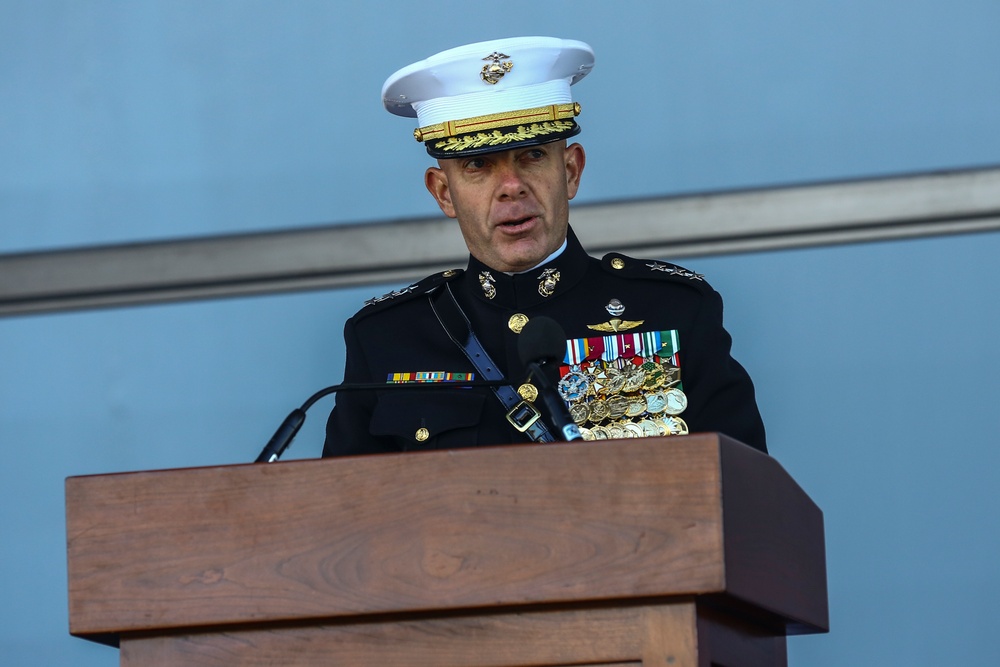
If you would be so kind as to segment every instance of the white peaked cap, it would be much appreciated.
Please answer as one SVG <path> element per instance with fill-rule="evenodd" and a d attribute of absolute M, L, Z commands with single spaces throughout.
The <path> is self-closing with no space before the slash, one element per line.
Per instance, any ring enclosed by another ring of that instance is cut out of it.
<path fill-rule="evenodd" d="M 576 134 L 580 130 L 573 119 L 580 112 L 572 98 L 569 87 L 589 73 L 595 62 L 591 47 L 583 42 L 547 37 L 520 37 L 481 42 L 447 50 L 399 70 L 387 79 L 382 90 L 383 105 L 393 114 L 418 118 L 417 140 L 425 142 L 428 152 L 438 157 L 451 157 L 510 149 L 516 146 L 544 143 Z"/>

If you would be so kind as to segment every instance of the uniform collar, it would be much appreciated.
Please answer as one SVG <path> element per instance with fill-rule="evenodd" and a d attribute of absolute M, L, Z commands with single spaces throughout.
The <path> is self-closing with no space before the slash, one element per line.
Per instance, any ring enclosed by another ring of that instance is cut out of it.
<path fill-rule="evenodd" d="M 568 228 L 566 249 L 554 258 L 531 270 L 511 275 L 492 269 L 475 258 L 470 256 L 467 273 L 463 276 L 464 288 L 471 297 L 488 304 L 511 309 L 525 309 L 552 301 L 582 280 L 587 268 L 589 257 L 577 239 L 572 228 Z"/>

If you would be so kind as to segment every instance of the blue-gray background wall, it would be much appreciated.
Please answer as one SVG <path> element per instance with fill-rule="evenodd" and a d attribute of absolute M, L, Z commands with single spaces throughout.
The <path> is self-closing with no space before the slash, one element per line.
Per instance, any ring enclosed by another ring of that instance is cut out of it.
<path fill-rule="evenodd" d="M 1000 4 L 996 0 L 679 2 L 636 4 L 602 2 L 410 3 L 4 0 L 0 5 L 0 253 L 435 214 L 419 177 L 428 160 L 410 136 L 413 124 L 380 111 L 381 81 L 396 68 L 449 46 L 504 35 L 551 34 L 588 41 L 597 51 L 597 68 L 576 90 L 589 160 L 579 201 L 590 202 L 1000 164 Z M 998 664 L 998 546 L 998 422 L 1000 233 L 682 260 L 723 291 L 737 355 L 754 375 L 773 454 L 825 510 L 832 632 L 789 642 L 792 665 Z M 0 319 L 0 665 L 117 665 L 117 653 L 67 635 L 63 479 L 70 475 L 251 461 L 281 419 L 315 389 L 341 379 L 341 323 L 368 297 L 391 286 Z M 309 458 L 320 454 L 325 404 L 319 404 L 289 455 Z"/>

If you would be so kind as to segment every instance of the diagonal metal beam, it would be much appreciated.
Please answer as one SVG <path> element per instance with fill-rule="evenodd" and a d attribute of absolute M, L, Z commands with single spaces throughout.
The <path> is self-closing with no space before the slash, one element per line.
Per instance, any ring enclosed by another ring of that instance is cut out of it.
<path fill-rule="evenodd" d="M 453 220 L 431 218 L 356 225 L 335 225 L 284 231 L 0 255 L 0 316 L 9 315 L 371 284 L 413 281 L 432 272 L 464 265 L 468 254 Z M 596 256 L 613 249 L 649 257 L 682 257 L 1000 230 L 1000 167 L 857 181 L 573 206 L 571 222 L 586 247 Z"/>

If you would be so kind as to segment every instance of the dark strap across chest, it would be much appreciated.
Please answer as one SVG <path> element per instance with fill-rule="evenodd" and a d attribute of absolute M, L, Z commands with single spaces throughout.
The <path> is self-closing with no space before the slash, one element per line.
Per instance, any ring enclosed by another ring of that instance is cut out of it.
<path fill-rule="evenodd" d="M 450 285 L 446 283 L 429 294 L 429 300 L 432 310 L 449 337 L 464 353 L 483 380 L 504 380 L 503 375 L 489 356 L 472 329 L 471 323 L 452 293 Z M 508 384 L 492 388 L 494 393 L 507 412 L 507 419 L 517 430 L 525 434 L 535 442 L 552 442 L 556 440 L 541 420 L 538 410 L 531 404 L 522 400 L 512 385 Z"/>

